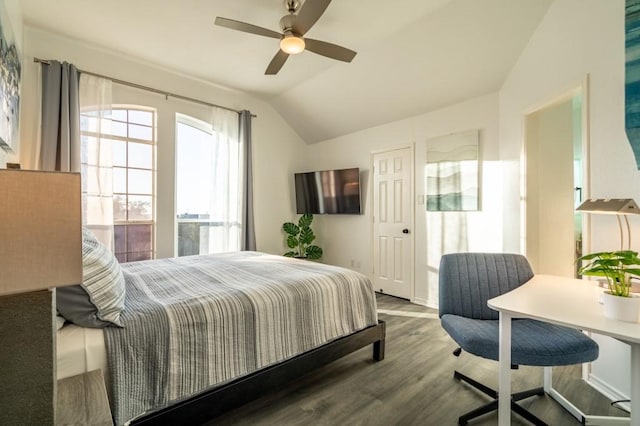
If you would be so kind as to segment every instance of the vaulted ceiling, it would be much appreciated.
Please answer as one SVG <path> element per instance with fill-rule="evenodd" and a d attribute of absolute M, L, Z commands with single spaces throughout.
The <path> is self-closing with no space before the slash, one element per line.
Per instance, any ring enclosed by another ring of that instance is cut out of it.
<path fill-rule="evenodd" d="M 497 91 L 553 0 L 334 0 L 306 36 L 344 46 L 359 52 L 351 63 L 338 62 L 307 51 L 289 58 L 278 75 L 264 75 L 265 70 L 278 48 L 278 40 L 240 32 L 214 25 L 217 16 L 243 21 L 279 32 L 279 20 L 286 12 L 283 0 L 108 0 L 21 0 L 25 25 L 61 34 L 218 84 L 248 92 L 270 103 L 309 144 L 374 126 L 434 110 L 469 98 Z"/>

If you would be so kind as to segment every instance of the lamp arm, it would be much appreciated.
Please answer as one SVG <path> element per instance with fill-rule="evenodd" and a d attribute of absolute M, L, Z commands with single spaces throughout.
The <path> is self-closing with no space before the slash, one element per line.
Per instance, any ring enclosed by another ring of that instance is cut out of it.
<path fill-rule="evenodd" d="M 620 218 L 620 216 L 622 215 L 618 214 L 616 216 L 619 227 L 620 237 L 620 249 L 621 251 L 624 250 L 624 242 L 623 229 L 622 222 Z M 626 215 L 625 218 L 626 220 Z"/>
<path fill-rule="evenodd" d="M 628 250 L 631 250 L 631 237 L 629 221 L 628 220 L 627 215 L 624 215 L 625 223 L 626 223 L 627 233 Z"/>

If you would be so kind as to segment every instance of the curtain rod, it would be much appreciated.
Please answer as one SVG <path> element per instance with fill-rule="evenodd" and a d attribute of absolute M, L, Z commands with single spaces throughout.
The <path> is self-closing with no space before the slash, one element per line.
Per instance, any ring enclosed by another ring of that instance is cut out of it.
<path fill-rule="evenodd" d="M 151 92 L 163 95 L 166 97 L 171 97 L 196 103 L 212 107 L 215 107 L 235 112 L 239 114 L 242 111 L 219 105 L 193 98 L 169 92 L 164 91 L 146 86 L 114 78 L 104 75 L 83 70 L 77 70 L 81 73 L 107 79 L 115 83 Z M 34 62 L 43 64 L 50 65 L 51 61 L 38 58 L 34 58 Z M 251 114 L 252 117 L 258 117 L 255 114 Z"/>

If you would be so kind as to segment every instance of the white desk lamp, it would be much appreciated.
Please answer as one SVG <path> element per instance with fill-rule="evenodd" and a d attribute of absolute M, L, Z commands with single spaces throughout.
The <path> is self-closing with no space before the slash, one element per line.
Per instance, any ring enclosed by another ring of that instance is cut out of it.
<path fill-rule="evenodd" d="M 589 199 L 580 204 L 576 210 L 577 211 L 587 212 L 601 214 L 612 214 L 616 215 L 619 227 L 620 237 L 620 249 L 624 250 L 624 236 L 621 216 L 624 217 L 627 231 L 627 247 L 630 251 L 631 245 L 631 235 L 629 223 L 627 217 L 628 214 L 640 214 L 640 209 L 633 199 Z"/>

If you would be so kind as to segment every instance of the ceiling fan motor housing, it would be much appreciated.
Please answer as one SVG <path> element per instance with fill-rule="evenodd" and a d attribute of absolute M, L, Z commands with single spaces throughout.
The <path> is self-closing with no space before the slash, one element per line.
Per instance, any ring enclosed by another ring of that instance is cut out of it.
<path fill-rule="evenodd" d="M 295 18 L 295 15 L 286 15 L 281 18 L 280 22 L 280 26 L 285 36 L 288 35 L 292 35 L 299 36 L 299 34 L 295 34 L 293 30 L 293 26 Z"/>

